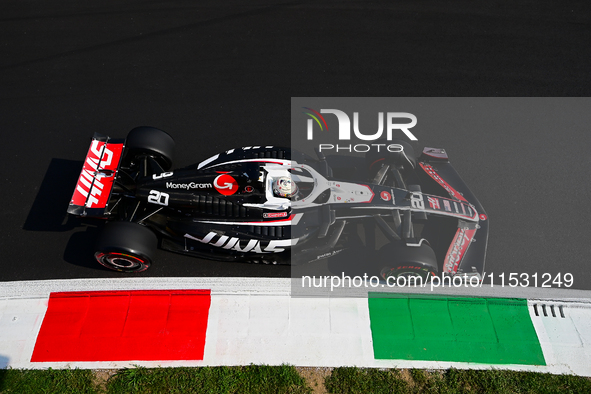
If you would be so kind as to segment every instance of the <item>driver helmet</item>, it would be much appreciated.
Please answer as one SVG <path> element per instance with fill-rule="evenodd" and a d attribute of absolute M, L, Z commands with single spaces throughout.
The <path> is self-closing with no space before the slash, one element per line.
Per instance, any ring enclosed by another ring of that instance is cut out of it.
<path fill-rule="evenodd" d="M 278 197 L 290 198 L 296 195 L 298 191 L 298 188 L 296 183 L 292 181 L 290 177 L 283 176 L 273 180 L 273 193 Z"/>

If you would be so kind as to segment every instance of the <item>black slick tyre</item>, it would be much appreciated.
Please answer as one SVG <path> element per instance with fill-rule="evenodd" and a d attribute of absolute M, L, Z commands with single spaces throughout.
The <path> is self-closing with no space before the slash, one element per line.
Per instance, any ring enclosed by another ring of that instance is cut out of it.
<path fill-rule="evenodd" d="M 432 277 L 438 275 L 438 269 L 436 257 L 432 248 L 423 240 L 419 247 L 409 246 L 401 242 L 395 242 L 388 244 L 381 248 L 378 254 L 378 258 L 382 268 L 380 273 L 383 279 L 403 277 L 407 278 L 414 277 L 420 277 L 423 282 L 427 281 Z"/>
<path fill-rule="evenodd" d="M 133 128 L 128 134 L 125 145 L 128 158 L 132 159 L 140 155 L 146 155 L 155 159 L 164 171 L 169 170 L 172 166 L 175 143 L 172 137 L 167 133 L 159 129 L 145 126 Z"/>
<path fill-rule="evenodd" d="M 102 265 L 113 270 L 123 272 L 141 272 L 146 270 L 151 266 L 153 256 L 157 247 L 157 237 L 151 230 L 139 224 L 130 222 L 111 222 L 106 225 L 96 245 L 95 259 Z"/>

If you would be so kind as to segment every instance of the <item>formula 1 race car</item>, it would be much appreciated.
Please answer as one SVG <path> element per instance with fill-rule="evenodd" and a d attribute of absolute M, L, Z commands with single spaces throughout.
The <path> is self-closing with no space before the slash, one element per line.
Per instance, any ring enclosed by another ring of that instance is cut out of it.
<path fill-rule="evenodd" d="M 172 171 L 174 141 L 168 133 L 151 127 L 139 127 L 130 131 L 126 139 L 114 139 L 98 134 L 94 135 L 68 210 L 73 215 L 106 219 L 107 223 L 97 243 L 95 256 L 98 262 L 108 268 L 125 272 L 141 272 L 149 267 L 159 242 L 162 249 L 209 259 L 274 264 L 301 264 L 336 256 L 349 248 L 366 248 L 375 251 L 372 255 L 383 278 L 403 276 L 419 276 L 425 279 L 441 273 L 482 278 L 488 237 L 488 220 L 483 208 L 452 167 L 444 149 L 425 148 L 418 159 L 407 141 L 388 141 L 388 148 L 366 153 L 365 157 L 325 156 L 317 151 L 317 158 L 286 148 L 255 146 L 230 149 L 194 165 Z M 378 240 L 376 229 L 380 230 L 382 242 Z"/>

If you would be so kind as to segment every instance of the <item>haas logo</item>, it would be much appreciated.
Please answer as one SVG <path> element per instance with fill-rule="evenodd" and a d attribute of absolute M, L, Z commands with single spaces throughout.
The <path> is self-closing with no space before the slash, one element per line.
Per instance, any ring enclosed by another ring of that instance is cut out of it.
<path fill-rule="evenodd" d="M 72 199 L 72 203 L 80 206 L 84 205 L 88 208 L 94 208 L 106 204 L 110 190 L 110 185 L 113 181 L 110 174 L 105 171 L 115 171 L 117 167 L 118 157 L 121 151 L 114 152 L 107 147 L 105 143 L 97 140 L 93 140 L 82 169 L 80 177 L 76 187 L 76 191 Z"/>
<path fill-rule="evenodd" d="M 231 176 L 227 174 L 221 174 L 215 178 L 213 183 L 214 187 L 220 194 L 228 196 L 235 194 L 239 187 L 235 179 Z"/>

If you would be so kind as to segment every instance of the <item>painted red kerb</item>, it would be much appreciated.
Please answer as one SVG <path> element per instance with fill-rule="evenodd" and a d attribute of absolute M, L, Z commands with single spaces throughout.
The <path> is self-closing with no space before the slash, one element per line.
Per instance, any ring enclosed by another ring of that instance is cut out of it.
<path fill-rule="evenodd" d="M 51 293 L 47 310 L 36 343 L 31 362 L 119 361 L 144 360 L 148 361 L 167 360 L 203 360 L 209 309 L 211 301 L 210 290 L 159 290 L 155 291 L 100 291 Z"/>

